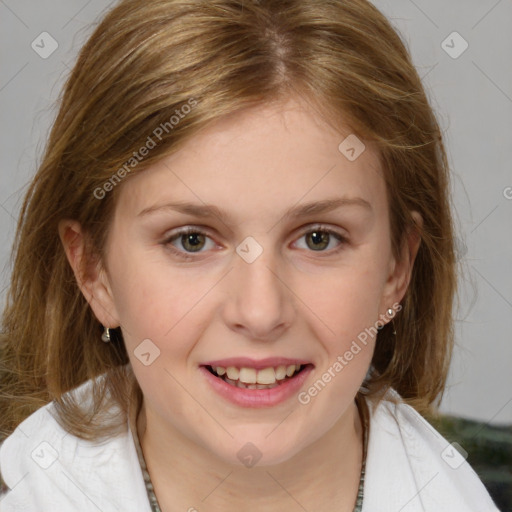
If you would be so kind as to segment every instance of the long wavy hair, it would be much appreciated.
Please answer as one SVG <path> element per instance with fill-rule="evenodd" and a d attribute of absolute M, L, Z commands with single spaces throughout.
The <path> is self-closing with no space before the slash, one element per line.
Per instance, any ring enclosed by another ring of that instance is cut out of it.
<path fill-rule="evenodd" d="M 423 413 L 433 412 L 443 393 L 453 345 L 453 311 L 457 277 L 449 186 L 449 168 L 439 125 L 404 42 L 386 18 L 367 0 L 123 0 L 105 15 L 82 49 L 59 99 L 59 108 L 40 165 L 22 204 L 13 251 L 12 275 L 3 315 L 0 342 L 0 433 L 5 437 L 34 410 L 54 400 L 60 421 L 69 432 L 88 440 L 113 434 L 114 426 L 101 420 L 105 403 L 117 403 L 125 412 L 132 392 L 139 393 L 119 329 L 110 345 L 100 342 L 102 328 L 79 289 L 59 238 L 58 224 L 61 219 L 77 219 L 89 237 L 88 258 L 104 257 L 104 244 L 120 188 L 125 180 L 171 154 L 209 123 L 244 109 L 300 94 L 333 127 L 346 123 L 359 138 L 376 143 L 383 167 L 389 207 L 393 253 L 398 259 L 404 235 L 412 226 L 420 232 L 421 242 L 401 311 L 394 319 L 395 337 L 390 323 L 379 331 L 372 363 L 375 371 L 366 384 L 371 397 L 392 386 L 405 401 Z M 93 387 L 93 404 L 86 409 L 66 392 L 100 375 Z M 127 165 L 134 153 L 147 144 L 150 135 L 156 145 L 135 165 Z M 424 226 L 415 226 L 410 210 L 420 212 Z M 179 115 L 179 124 L 169 120 Z"/>

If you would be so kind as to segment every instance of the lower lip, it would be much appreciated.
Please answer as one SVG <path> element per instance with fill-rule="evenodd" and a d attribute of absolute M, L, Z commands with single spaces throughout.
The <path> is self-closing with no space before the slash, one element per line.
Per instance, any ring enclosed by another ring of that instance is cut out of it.
<path fill-rule="evenodd" d="M 308 364 L 305 368 L 293 377 L 285 380 L 282 384 L 270 389 L 256 389 L 240 388 L 229 384 L 222 379 L 214 375 L 205 367 L 199 367 L 201 371 L 210 385 L 220 396 L 241 407 L 258 408 L 275 406 L 287 400 L 292 396 L 297 394 L 314 366 Z"/>

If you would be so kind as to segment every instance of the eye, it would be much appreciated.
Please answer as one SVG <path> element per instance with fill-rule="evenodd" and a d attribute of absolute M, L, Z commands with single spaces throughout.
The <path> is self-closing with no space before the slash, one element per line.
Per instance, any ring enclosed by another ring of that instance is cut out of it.
<path fill-rule="evenodd" d="M 345 237 L 338 232 L 320 225 L 312 227 L 299 238 L 305 237 L 307 249 L 317 252 L 337 252 L 347 241 L 346 237 Z M 330 246 L 334 239 L 339 242 L 337 247 L 332 251 L 325 251 L 326 248 Z"/>
<path fill-rule="evenodd" d="M 185 260 L 191 260 L 195 259 L 194 253 L 201 253 L 205 247 L 207 251 L 217 246 L 208 235 L 208 234 L 201 229 L 190 226 L 176 231 L 164 240 L 161 244 L 170 249 L 177 256 Z M 305 237 L 307 249 L 317 252 L 328 253 L 328 254 L 337 253 L 348 241 L 345 237 L 336 231 L 320 225 L 317 225 L 303 233 L 299 239 Z M 338 240 L 338 246 L 329 251 L 324 250 L 331 245 L 334 240 Z M 206 246 L 209 239 L 210 247 Z"/>
<path fill-rule="evenodd" d="M 197 228 L 188 227 L 177 231 L 162 242 L 163 245 L 168 247 L 178 256 L 188 260 L 194 258 L 186 253 L 200 253 L 205 246 L 205 242 L 210 239 L 212 249 L 215 245 L 208 235 L 203 231 Z M 175 249 L 177 245 L 181 246 L 185 250 Z"/>

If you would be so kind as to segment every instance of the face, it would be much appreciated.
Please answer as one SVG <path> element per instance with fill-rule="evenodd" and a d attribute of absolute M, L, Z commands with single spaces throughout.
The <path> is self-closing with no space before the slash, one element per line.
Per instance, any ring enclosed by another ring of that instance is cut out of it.
<path fill-rule="evenodd" d="M 400 265 L 392 258 L 386 189 L 378 156 L 370 145 L 352 162 L 337 148 L 351 130 L 333 131 L 302 101 L 291 99 L 285 103 L 251 109 L 217 122 L 189 141 L 178 152 L 123 182 L 108 238 L 104 273 L 90 284 L 91 306 L 104 326 L 121 327 L 133 369 L 143 392 L 147 421 L 226 462 L 241 464 L 240 449 L 250 441 L 262 456 L 260 464 L 273 464 L 287 460 L 317 441 L 346 416 L 372 359 L 375 337 L 370 333 L 363 344 L 361 334 L 384 318 L 386 310 L 401 300 L 407 286 L 408 268 Z M 291 377 L 282 375 L 294 364 L 302 365 Z M 258 382 L 242 389 L 237 382 Z"/>

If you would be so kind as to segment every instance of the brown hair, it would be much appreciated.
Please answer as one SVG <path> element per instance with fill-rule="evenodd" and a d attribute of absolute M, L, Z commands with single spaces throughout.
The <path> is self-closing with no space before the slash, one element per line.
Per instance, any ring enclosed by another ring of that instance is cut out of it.
<path fill-rule="evenodd" d="M 209 123 L 231 113 L 296 94 L 306 98 L 327 121 L 338 127 L 343 119 L 360 138 L 374 142 L 379 151 L 387 185 L 394 257 L 398 257 L 404 233 L 415 224 L 409 212 L 416 210 L 422 215 L 421 242 L 401 312 L 394 318 L 395 336 L 389 323 L 379 333 L 372 363 L 377 371 L 366 385 L 374 397 L 391 385 L 420 412 L 428 412 L 443 392 L 453 344 L 452 304 L 456 286 L 453 228 L 448 191 L 449 171 L 440 129 L 404 43 L 383 15 L 366 0 L 246 0 L 124 0 L 106 15 L 81 51 L 65 87 L 43 159 L 22 206 L 14 248 L 14 263 L 0 341 L 0 432 L 5 436 L 36 408 L 55 399 L 60 420 L 67 430 L 83 438 L 99 437 L 113 432 L 98 416 L 103 400 L 113 400 L 125 409 L 135 385 L 120 331 L 112 344 L 100 342 L 101 326 L 79 289 L 59 238 L 57 224 L 65 218 L 78 220 L 90 237 L 89 257 L 103 256 L 104 243 L 121 184 L 113 183 L 114 174 L 125 179 L 174 152 Z M 86 411 L 63 393 L 102 373 L 106 377 L 94 386 L 94 407 Z M 146 157 L 132 169 L 125 165 L 161 125 L 168 127 Z M 171 128 L 168 120 L 187 104 L 194 106 Z M 110 180 L 113 185 L 101 200 L 95 192 Z"/>

